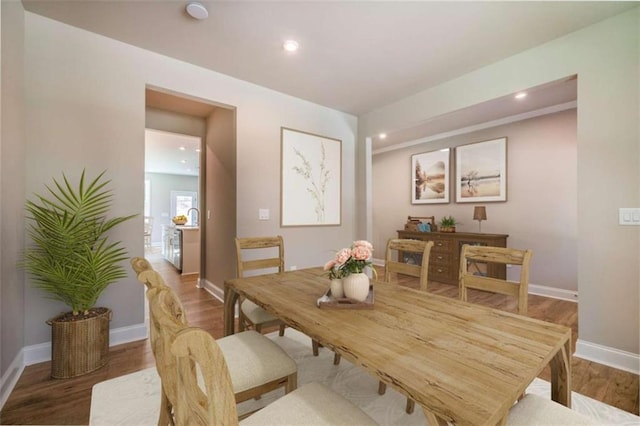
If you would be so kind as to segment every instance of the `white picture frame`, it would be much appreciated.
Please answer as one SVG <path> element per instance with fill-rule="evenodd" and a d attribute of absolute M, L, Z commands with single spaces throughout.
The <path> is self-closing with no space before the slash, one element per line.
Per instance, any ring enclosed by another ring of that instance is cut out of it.
<path fill-rule="evenodd" d="M 411 160 L 411 204 L 437 204 L 450 202 L 450 148 L 440 150 L 412 155 Z"/>
<path fill-rule="evenodd" d="M 281 227 L 308 226 L 336 226 L 341 224 L 342 155 L 341 140 L 283 127 L 281 131 Z"/>
<path fill-rule="evenodd" d="M 495 139 L 456 147 L 456 203 L 501 202 L 507 201 L 507 137 Z"/>

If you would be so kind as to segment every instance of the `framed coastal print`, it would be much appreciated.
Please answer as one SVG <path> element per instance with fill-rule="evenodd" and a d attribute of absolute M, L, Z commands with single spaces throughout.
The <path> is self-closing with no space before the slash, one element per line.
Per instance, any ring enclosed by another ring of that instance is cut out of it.
<path fill-rule="evenodd" d="M 302 226 L 329 226 L 341 224 L 341 140 L 282 127 L 281 132 L 281 227 Z"/>
<path fill-rule="evenodd" d="M 507 200 L 507 137 L 456 147 L 456 177 L 455 181 L 456 191 L 456 202 L 461 203 L 486 202 L 498 202 Z"/>
<path fill-rule="evenodd" d="M 450 199 L 450 149 L 442 149 L 442 150 L 412 155 L 411 160 L 411 200 L 412 204 L 426 204 L 449 203 Z"/>

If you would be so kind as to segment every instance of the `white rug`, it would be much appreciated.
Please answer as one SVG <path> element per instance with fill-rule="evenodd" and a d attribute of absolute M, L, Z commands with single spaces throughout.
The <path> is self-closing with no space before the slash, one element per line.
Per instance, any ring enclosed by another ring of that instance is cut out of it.
<path fill-rule="evenodd" d="M 339 366 L 333 365 L 333 352 L 327 349 L 321 349 L 319 357 L 313 357 L 311 349 L 311 341 L 307 336 L 287 327 L 285 337 L 278 337 L 277 332 L 267 335 L 285 350 L 298 363 L 298 375 L 299 385 L 313 381 L 323 383 L 350 400 L 366 412 L 381 425 L 425 425 L 425 420 L 419 405 L 413 414 L 409 415 L 404 411 L 406 398 L 389 387 L 385 395 L 381 396 L 377 393 L 378 381 L 363 370 L 342 359 Z M 159 408 L 159 379 L 154 367 L 94 385 L 93 389 L 90 425 L 97 425 L 155 425 Z M 640 417 L 574 392 L 572 396 L 572 408 L 577 411 L 598 420 L 602 425 L 640 425 Z M 283 390 L 278 390 L 266 395 L 258 401 L 252 400 L 239 404 L 239 413 L 248 412 L 273 401 L 284 394 Z M 537 378 L 528 388 L 526 392 L 542 395 L 550 399 L 550 384 Z M 126 414 L 117 417 L 113 407 L 119 407 L 118 411 Z"/>

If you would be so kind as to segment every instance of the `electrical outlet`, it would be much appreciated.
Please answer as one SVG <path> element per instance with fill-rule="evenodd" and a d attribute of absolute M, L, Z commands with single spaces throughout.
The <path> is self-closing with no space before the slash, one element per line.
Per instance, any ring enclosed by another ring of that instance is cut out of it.
<path fill-rule="evenodd" d="M 270 218 L 270 211 L 269 209 L 265 209 L 261 208 L 260 207 L 258 216 L 259 220 L 269 220 Z"/>

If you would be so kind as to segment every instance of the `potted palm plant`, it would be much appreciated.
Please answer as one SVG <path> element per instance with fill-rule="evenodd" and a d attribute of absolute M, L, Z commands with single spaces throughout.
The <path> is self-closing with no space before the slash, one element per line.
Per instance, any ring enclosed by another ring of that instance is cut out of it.
<path fill-rule="evenodd" d="M 26 248 L 22 264 L 25 269 L 33 278 L 33 285 L 48 293 L 49 298 L 64 302 L 71 310 L 47 321 L 52 327 L 52 377 L 57 378 L 75 377 L 95 370 L 105 365 L 108 359 L 110 309 L 95 306 L 99 297 L 108 285 L 126 276 L 126 271 L 120 263 L 129 256 L 120 241 L 110 242 L 107 234 L 111 229 L 136 215 L 107 218 L 107 213 L 112 203 L 113 193 L 107 186 L 111 180 L 104 180 L 105 171 L 89 182 L 85 182 L 85 170 L 76 186 L 72 185 L 64 174 L 62 181 L 53 180 L 54 185 L 47 187 L 48 195 L 34 194 L 35 200 L 27 200 L 26 207 L 28 223 L 27 232 L 33 243 Z"/>

